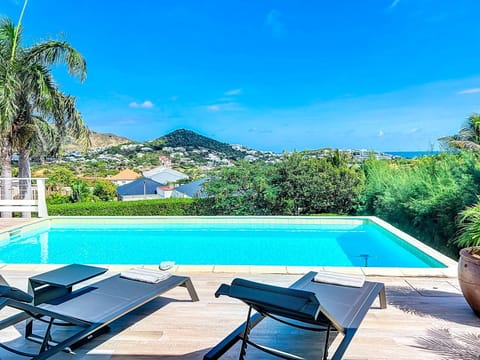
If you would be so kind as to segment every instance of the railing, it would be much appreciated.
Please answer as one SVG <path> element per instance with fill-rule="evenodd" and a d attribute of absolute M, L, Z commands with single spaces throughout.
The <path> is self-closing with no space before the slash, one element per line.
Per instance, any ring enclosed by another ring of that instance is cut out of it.
<path fill-rule="evenodd" d="M 45 178 L 0 178 L 0 213 L 1 217 L 11 217 L 13 212 L 21 212 L 23 217 L 30 217 L 32 212 L 36 212 L 40 218 L 48 216 L 47 208 L 45 198 Z"/>

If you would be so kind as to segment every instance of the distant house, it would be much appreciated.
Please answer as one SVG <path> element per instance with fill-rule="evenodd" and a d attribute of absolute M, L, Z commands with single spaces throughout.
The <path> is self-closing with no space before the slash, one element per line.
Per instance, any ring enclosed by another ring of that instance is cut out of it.
<path fill-rule="evenodd" d="M 188 175 L 185 174 L 170 168 L 167 168 L 162 166 L 143 172 L 143 176 L 150 179 L 163 184 L 172 183 L 179 181 L 179 180 L 188 179 Z"/>
<path fill-rule="evenodd" d="M 163 194 L 159 194 L 158 189 L 164 187 L 165 185 L 148 178 L 140 178 L 127 184 L 117 187 L 117 194 L 120 201 L 128 201 L 148 199 L 154 199 L 163 198 Z"/>
<path fill-rule="evenodd" d="M 206 177 L 194 181 L 189 183 L 187 183 L 177 187 L 171 197 L 182 198 L 202 198 L 207 196 L 203 188 L 203 184 L 210 179 Z"/>
<path fill-rule="evenodd" d="M 171 160 L 167 157 L 163 155 L 161 155 L 160 157 L 159 155 L 159 160 L 162 166 L 167 168 L 171 167 L 172 163 Z"/>
<path fill-rule="evenodd" d="M 141 175 L 129 169 L 125 169 L 117 174 L 108 178 L 108 180 L 112 181 L 112 183 L 118 186 L 124 185 L 130 183 L 135 180 L 141 177 Z"/>
<path fill-rule="evenodd" d="M 157 187 L 157 193 L 159 198 L 171 198 L 175 190 L 174 190 L 173 186 L 163 185 L 165 186 L 161 186 Z"/>

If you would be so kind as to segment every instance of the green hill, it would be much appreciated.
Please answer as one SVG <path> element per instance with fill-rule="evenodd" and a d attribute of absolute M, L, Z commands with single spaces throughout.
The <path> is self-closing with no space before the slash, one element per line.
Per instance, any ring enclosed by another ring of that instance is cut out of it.
<path fill-rule="evenodd" d="M 114 134 L 108 133 L 101 133 L 90 131 L 90 137 L 91 145 L 88 149 L 95 149 L 101 147 L 110 147 L 128 143 L 133 143 L 134 141 L 124 137 L 118 136 Z M 65 142 L 64 147 L 66 151 L 76 150 L 81 151 L 86 150 L 72 138 L 68 137 Z"/>
<path fill-rule="evenodd" d="M 187 150 L 198 149 L 204 149 L 221 153 L 230 158 L 235 159 L 239 159 L 245 156 L 243 152 L 233 149 L 231 145 L 227 144 L 199 134 L 193 131 L 184 129 L 179 129 L 152 141 L 149 144 L 158 148 L 163 147 L 183 147 Z"/>

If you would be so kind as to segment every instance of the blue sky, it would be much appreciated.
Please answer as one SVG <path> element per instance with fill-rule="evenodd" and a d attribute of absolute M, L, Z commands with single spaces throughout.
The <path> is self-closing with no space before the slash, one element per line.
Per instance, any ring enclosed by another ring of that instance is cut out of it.
<path fill-rule="evenodd" d="M 125 136 L 138 141 L 151 140 L 179 128 L 186 128 L 225 142 L 243 144 L 257 149 L 274 151 L 313 149 L 325 147 L 370 149 L 384 151 L 431 150 L 439 137 L 456 133 L 470 113 L 480 112 L 480 29 L 478 23 L 480 0 L 337 0 L 333 1 L 237 0 L 222 1 L 174 0 L 99 1 L 95 0 L 30 0 L 23 20 L 25 45 L 50 38 L 65 39 L 85 56 L 88 66 L 88 75 L 84 84 L 68 77 L 64 68 L 53 69 L 55 76 L 63 91 L 77 97 L 79 109 L 91 130 Z M 1 0 L 0 14 L 17 22 L 23 0 Z"/>

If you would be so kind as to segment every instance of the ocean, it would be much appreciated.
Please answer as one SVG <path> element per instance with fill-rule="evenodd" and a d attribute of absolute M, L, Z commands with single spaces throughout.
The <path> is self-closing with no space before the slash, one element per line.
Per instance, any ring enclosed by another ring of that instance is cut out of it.
<path fill-rule="evenodd" d="M 388 154 L 402 157 L 411 159 L 412 158 L 419 158 L 417 157 L 436 155 L 440 153 L 442 151 L 401 151 L 397 152 L 385 152 L 383 153 Z"/>

